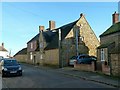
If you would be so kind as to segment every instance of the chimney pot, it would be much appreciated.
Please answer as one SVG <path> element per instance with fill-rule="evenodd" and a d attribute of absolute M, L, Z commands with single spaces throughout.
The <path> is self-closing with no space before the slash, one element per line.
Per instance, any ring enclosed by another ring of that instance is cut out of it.
<path fill-rule="evenodd" d="M 2 47 L 4 48 L 4 43 L 2 43 Z"/>
<path fill-rule="evenodd" d="M 80 17 L 84 16 L 83 12 L 82 14 L 81 12 Z"/>
<path fill-rule="evenodd" d="M 39 31 L 43 31 L 44 30 L 44 26 L 39 26 Z"/>
<path fill-rule="evenodd" d="M 113 22 L 114 25 L 116 23 L 119 22 L 119 13 L 116 13 L 116 10 L 114 14 L 112 14 Z"/>
<path fill-rule="evenodd" d="M 49 29 L 51 30 L 55 29 L 55 21 L 50 20 L 49 23 Z"/>

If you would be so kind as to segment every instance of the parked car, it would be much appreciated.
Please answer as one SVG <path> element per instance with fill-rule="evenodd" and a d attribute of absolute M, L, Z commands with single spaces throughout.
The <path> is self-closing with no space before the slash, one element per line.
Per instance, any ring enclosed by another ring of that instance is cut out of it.
<path fill-rule="evenodd" d="M 2 73 L 2 77 L 9 75 L 17 75 L 22 76 L 22 70 L 21 66 L 17 61 L 16 59 L 8 58 L 10 59 L 6 58 L 3 58 L 0 64 L 0 72 Z"/>
<path fill-rule="evenodd" d="M 98 59 L 93 56 L 90 56 L 86 54 L 82 54 L 78 56 L 77 57 L 77 63 L 80 64 L 91 64 L 93 62 L 91 61 L 96 61 Z"/>
<path fill-rule="evenodd" d="M 74 56 L 70 58 L 69 61 L 69 65 L 72 66 L 73 66 L 75 61 L 76 61 L 76 56 Z"/>

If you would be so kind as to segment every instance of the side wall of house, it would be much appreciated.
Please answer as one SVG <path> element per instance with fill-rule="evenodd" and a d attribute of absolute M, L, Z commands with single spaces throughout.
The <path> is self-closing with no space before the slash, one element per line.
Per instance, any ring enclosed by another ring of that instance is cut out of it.
<path fill-rule="evenodd" d="M 95 34 L 86 20 L 84 16 L 82 16 L 73 28 L 66 37 L 67 38 L 69 38 L 74 37 L 75 39 L 75 30 L 78 29 L 79 36 L 83 38 L 84 46 L 88 47 L 89 51 L 88 54 L 90 55 L 97 56 L 97 49 L 96 49 L 99 45 L 100 44 L 98 39 Z M 76 29 L 76 26 L 81 26 L 79 28 L 77 27 Z"/>
<path fill-rule="evenodd" d="M 9 58 L 9 52 L 5 51 L 0 51 L 0 56 L 3 56 L 5 58 Z"/>
<path fill-rule="evenodd" d="M 115 33 L 110 35 L 105 35 L 107 36 L 100 37 L 100 44 L 104 44 L 108 43 L 112 42 L 110 43 L 115 42 L 115 46 L 118 46 L 119 41 L 118 38 L 120 34 L 120 31 L 119 33 Z"/>
<path fill-rule="evenodd" d="M 51 50 L 46 50 L 45 53 L 45 57 L 44 64 L 58 65 L 59 65 L 59 50 L 57 49 L 53 49 Z"/>
<path fill-rule="evenodd" d="M 83 38 L 83 41 L 85 44 L 89 49 L 89 55 L 97 56 L 97 49 L 96 49 L 99 45 L 99 41 L 94 32 L 87 21 L 86 20 L 84 16 L 82 16 L 80 20 L 76 23 L 76 26 L 80 26 L 79 30 L 80 36 L 81 37 Z"/>
<path fill-rule="evenodd" d="M 27 52 L 35 51 L 35 50 L 37 47 L 37 40 L 36 40 L 29 42 L 27 45 Z"/>

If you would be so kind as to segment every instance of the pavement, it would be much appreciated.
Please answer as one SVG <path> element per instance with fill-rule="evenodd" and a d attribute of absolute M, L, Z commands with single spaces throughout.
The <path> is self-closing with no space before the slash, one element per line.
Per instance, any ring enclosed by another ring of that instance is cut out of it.
<path fill-rule="evenodd" d="M 100 74 L 96 72 L 90 72 L 84 71 L 76 70 L 73 68 L 66 67 L 68 68 L 63 68 L 57 69 L 57 73 L 58 72 L 68 75 L 75 77 L 76 77 L 86 80 L 95 82 L 104 84 L 109 85 L 116 87 L 120 89 L 120 79 L 106 75 Z"/>

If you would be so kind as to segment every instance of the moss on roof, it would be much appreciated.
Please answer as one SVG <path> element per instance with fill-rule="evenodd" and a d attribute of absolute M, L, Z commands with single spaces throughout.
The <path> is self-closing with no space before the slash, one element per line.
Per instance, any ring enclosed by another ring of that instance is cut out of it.
<path fill-rule="evenodd" d="M 120 32 L 120 22 L 117 23 L 113 25 L 109 28 L 102 34 L 101 33 L 100 37 L 104 36 L 118 32 Z"/>
<path fill-rule="evenodd" d="M 106 42 L 106 43 L 101 45 L 98 47 L 97 48 L 97 49 L 106 48 L 112 44 L 116 42 Z"/>

